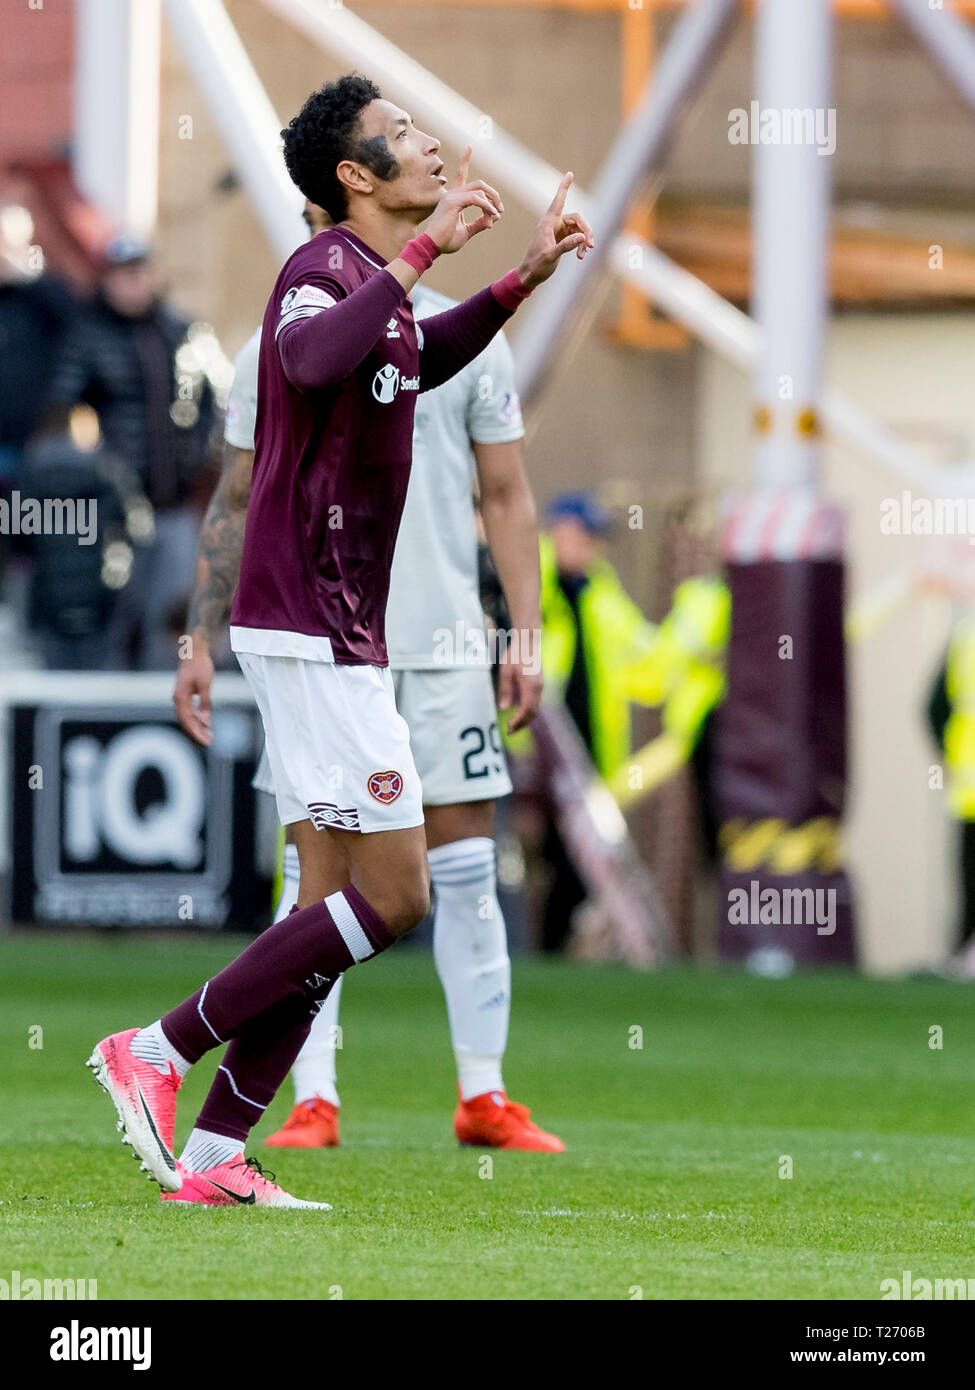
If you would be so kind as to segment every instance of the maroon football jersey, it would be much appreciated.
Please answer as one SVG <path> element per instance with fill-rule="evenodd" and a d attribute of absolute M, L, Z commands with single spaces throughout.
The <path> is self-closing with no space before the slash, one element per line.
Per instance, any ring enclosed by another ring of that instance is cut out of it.
<path fill-rule="evenodd" d="M 254 467 L 239 582 L 230 616 L 233 650 L 347 663 L 387 665 L 384 624 L 392 558 L 410 473 L 415 402 L 419 386 L 419 345 L 410 303 L 380 256 L 345 228 L 321 231 L 293 254 L 280 273 L 265 312 L 261 336 Z M 285 376 L 277 336 L 302 319 L 328 310 L 378 274 L 389 284 L 389 315 L 376 340 L 352 371 L 328 387 L 299 391 Z"/>

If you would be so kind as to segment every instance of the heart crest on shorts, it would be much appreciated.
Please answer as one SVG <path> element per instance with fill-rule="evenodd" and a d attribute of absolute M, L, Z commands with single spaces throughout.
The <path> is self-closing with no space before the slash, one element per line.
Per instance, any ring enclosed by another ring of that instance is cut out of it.
<path fill-rule="evenodd" d="M 367 784 L 370 795 L 384 804 L 388 804 L 396 800 L 403 790 L 404 782 L 402 775 L 396 771 L 390 770 L 373 773 L 368 779 Z"/>

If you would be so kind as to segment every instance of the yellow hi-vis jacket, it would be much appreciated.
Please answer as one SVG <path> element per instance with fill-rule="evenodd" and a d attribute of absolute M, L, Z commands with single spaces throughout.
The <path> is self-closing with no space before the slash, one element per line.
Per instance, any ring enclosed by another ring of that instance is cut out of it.
<path fill-rule="evenodd" d="M 720 665 L 730 626 L 730 593 L 719 579 L 703 576 L 684 581 L 675 591 L 673 607 L 659 627 L 648 621 L 627 594 L 611 564 L 597 560 L 579 597 L 578 609 L 589 687 L 593 759 L 600 774 L 607 779 L 624 763 L 631 751 L 630 702 L 663 707 L 664 729 L 680 739 L 686 757 L 692 749 L 707 715 L 724 693 L 724 678 Z M 547 535 L 540 536 L 542 643 L 542 666 L 547 698 L 561 702 L 575 656 L 576 624 L 569 602 L 559 585 L 553 544 Z M 526 751 L 530 741 L 525 730 L 509 737 L 509 747 L 515 753 Z"/>
<path fill-rule="evenodd" d="M 975 618 L 969 617 L 958 623 L 952 635 L 947 662 L 946 687 L 951 710 L 944 732 L 944 746 L 948 775 L 948 794 L 950 811 L 956 818 L 975 821 Z"/>

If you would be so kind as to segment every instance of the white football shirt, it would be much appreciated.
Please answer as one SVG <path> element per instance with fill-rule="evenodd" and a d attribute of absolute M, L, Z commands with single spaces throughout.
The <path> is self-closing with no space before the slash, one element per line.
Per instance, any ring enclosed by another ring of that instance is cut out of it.
<path fill-rule="evenodd" d="M 472 488 L 476 477 L 471 443 L 501 443 L 522 439 L 524 432 L 510 348 L 500 332 L 482 353 L 442 386 L 419 396 L 415 411 L 412 470 L 394 555 L 386 620 L 386 637 L 390 666 L 395 669 L 436 669 L 451 665 L 488 664 L 483 642 L 484 620 L 479 594 L 476 528 Z M 451 308 L 457 302 L 418 284 L 412 292 L 414 318 L 422 326 L 423 319 Z"/>
<path fill-rule="evenodd" d="M 259 359 L 261 332 L 260 326 L 240 350 L 235 359 L 233 383 L 228 398 L 225 416 L 224 439 L 237 449 L 254 451 L 255 437 Z"/>
<path fill-rule="evenodd" d="M 475 470 L 471 443 L 506 443 L 523 438 L 524 431 L 510 347 L 500 332 L 484 351 L 446 383 L 418 398 L 415 412 L 412 471 L 394 555 L 386 617 L 386 641 L 390 668 L 420 670 L 488 663 L 489 655 L 476 637 L 485 629 L 479 594 L 473 490 Z M 234 381 L 228 402 L 223 436 L 239 449 L 254 449 L 260 328 L 236 355 Z M 450 309 L 457 302 L 418 284 L 411 293 L 415 321 Z"/>

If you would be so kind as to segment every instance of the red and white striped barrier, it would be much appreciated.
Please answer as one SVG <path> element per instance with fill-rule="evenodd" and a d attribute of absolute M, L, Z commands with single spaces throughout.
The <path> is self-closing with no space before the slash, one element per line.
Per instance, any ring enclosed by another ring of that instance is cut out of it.
<path fill-rule="evenodd" d="M 753 563 L 772 560 L 842 559 L 845 531 L 843 514 L 840 508 L 807 489 L 758 490 L 744 494 L 731 494 L 725 499 L 719 524 L 722 557 L 729 563 Z"/>

